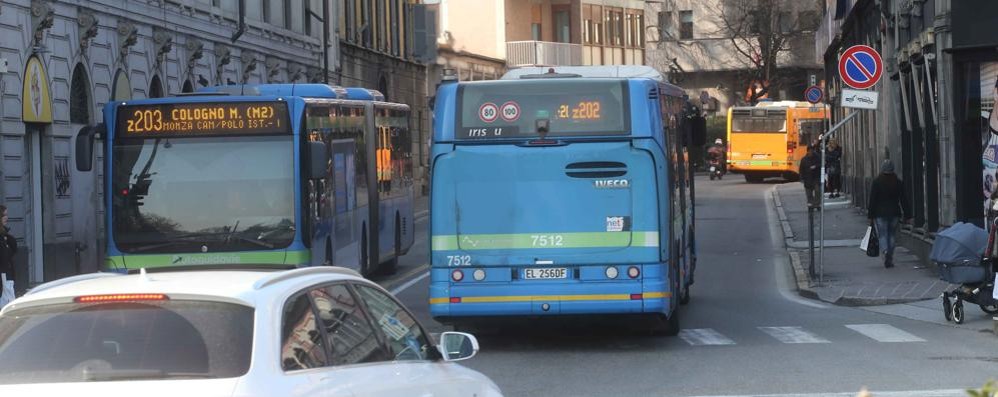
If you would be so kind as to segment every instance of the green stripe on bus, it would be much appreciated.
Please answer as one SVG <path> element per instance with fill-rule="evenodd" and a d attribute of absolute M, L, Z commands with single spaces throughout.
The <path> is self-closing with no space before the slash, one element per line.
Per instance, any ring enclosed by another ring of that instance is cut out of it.
<path fill-rule="evenodd" d="M 291 251 L 231 252 L 203 253 L 192 253 L 110 256 L 105 259 L 105 269 L 121 268 L 126 262 L 129 268 L 199 265 L 250 264 L 289 264 L 293 265 L 306 264 L 310 262 L 311 255 L 309 251 L 301 250 Z"/>
<path fill-rule="evenodd" d="M 456 250 L 534 249 L 588 248 L 639 247 L 659 247 L 659 232 L 580 232 L 578 233 L 536 233 L 502 234 L 448 235 L 432 236 L 432 249 L 437 251 Z"/>

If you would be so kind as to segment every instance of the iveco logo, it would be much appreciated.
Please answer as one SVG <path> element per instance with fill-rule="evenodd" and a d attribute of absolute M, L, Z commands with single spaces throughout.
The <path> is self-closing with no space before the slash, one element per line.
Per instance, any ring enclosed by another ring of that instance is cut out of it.
<path fill-rule="evenodd" d="M 616 180 L 600 180 L 594 181 L 594 187 L 601 189 L 625 189 L 629 188 L 629 181 L 625 179 L 618 179 Z"/>

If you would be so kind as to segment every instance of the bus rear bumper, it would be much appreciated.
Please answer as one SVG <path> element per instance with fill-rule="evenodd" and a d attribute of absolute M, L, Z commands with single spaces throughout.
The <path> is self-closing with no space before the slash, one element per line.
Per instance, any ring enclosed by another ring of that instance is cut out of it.
<path fill-rule="evenodd" d="M 505 316 L 547 316 L 568 315 L 664 313 L 671 303 L 672 292 L 668 290 L 666 280 L 658 279 L 631 280 L 616 282 L 591 282 L 567 281 L 563 282 L 523 281 L 490 284 L 484 283 L 467 283 L 462 285 L 448 281 L 430 283 L 430 314 L 439 321 L 448 323 L 465 318 Z"/>

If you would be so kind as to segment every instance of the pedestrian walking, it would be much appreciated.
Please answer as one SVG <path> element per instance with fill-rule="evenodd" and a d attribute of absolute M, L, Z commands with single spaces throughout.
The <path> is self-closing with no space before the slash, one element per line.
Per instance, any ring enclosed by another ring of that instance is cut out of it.
<path fill-rule="evenodd" d="M 13 258 L 17 251 L 17 243 L 15 237 L 10 234 L 8 224 L 8 211 L 5 205 L 0 204 L 0 273 L 5 274 L 8 281 L 13 281 L 15 278 L 15 267 L 13 262 Z M 0 296 L 2 296 L 3 286 L 0 286 Z M 8 298 L 13 300 L 13 297 Z"/>
<path fill-rule="evenodd" d="M 841 170 L 842 148 L 835 139 L 829 139 L 828 146 L 826 152 L 826 170 L 828 177 L 828 189 L 830 198 L 836 198 L 840 196 L 841 182 Z"/>
<path fill-rule="evenodd" d="M 903 219 L 906 224 L 911 218 L 910 206 L 906 198 L 903 194 L 903 181 L 894 173 L 894 163 L 890 160 L 885 160 L 881 166 L 881 173 L 871 184 L 868 206 L 868 217 L 870 221 L 870 225 L 876 228 L 880 248 L 884 254 L 884 267 L 889 268 L 893 267 L 893 254 L 895 246 L 895 234 L 898 228 L 899 220 Z"/>
<path fill-rule="evenodd" d="M 807 154 L 801 160 L 799 170 L 799 175 L 804 186 L 809 208 L 814 209 L 820 207 L 820 185 L 821 181 L 820 158 L 817 145 L 813 144 L 808 146 Z"/>

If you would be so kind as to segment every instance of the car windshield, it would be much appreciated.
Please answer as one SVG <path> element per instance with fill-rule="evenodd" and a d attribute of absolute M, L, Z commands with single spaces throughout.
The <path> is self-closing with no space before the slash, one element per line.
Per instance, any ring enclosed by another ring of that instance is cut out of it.
<path fill-rule="evenodd" d="M 16 310 L 0 316 L 0 384 L 87 382 L 145 379 L 214 378 L 228 378 L 241 376 L 247 372 L 250 364 L 253 333 L 253 308 L 221 302 L 167 300 L 163 301 L 86 304 L 62 304 Z"/>
<path fill-rule="evenodd" d="M 250 137 L 123 139 L 115 141 L 112 171 L 113 189 L 112 208 L 114 240 L 120 250 L 131 253 L 172 252 L 187 252 L 205 245 L 213 252 L 287 247 L 293 239 L 294 226 L 292 136 L 255 136 Z"/>

